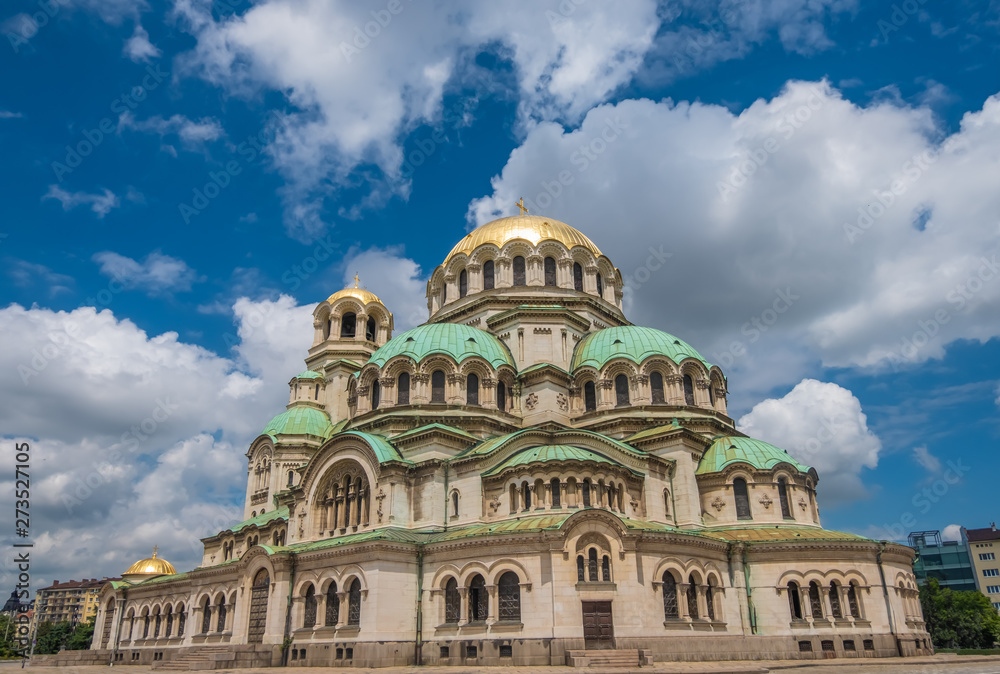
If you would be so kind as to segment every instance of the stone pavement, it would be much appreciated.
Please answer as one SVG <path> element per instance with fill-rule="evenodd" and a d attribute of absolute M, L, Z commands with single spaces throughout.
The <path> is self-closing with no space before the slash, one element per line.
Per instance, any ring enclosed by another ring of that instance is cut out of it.
<path fill-rule="evenodd" d="M 609 674 L 765 674 L 772 671 L 787 674 L 984 674 L 1000 674 L 1000 656 L 957 656 L 950 653 L 928 657 L 834 660 L 676 663 L 658 663 L 652 667 L 636 668 L 618 668 L 608 670 Z M 452 667 L 394 667 L 377 669 L 288 667 L 282 669 L 285 674 L 318 674 L 319 670 L 332 669 L 339 673 L 371 672 L 375 674 L 400 674 L 414 672 L 421 674 L 595 674 L 597 668 L 541 667 Z M 108 666 L 80 666 L 76 667 L 31 667 L 38 674 L 107 674 Z M 154 670 L 147 666 L 117 665 L 126 670 L 121 674 L 153 674 Z M 267 669 L 235 669 L 231 670 L 213 670 L 219 674 L 264 674 Z M 0 663 L 0 674 L 14 674 L 12 669 L 20 669 L 20 661 Z"/>

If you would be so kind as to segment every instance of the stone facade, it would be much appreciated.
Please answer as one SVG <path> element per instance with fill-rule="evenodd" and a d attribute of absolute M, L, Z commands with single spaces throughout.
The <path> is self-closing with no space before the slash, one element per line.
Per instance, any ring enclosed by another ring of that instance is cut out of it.
<path fill-rule="evenodd" d="M 912 591 L 912 549 L 821 528 L 816 497 L 817 473 L 771 445 L 742 437 L 726 413 L 727 379 L 688 345 L 666 333 L 630 325 L 622 312 L 622 276 L 591 241 L 565 224 L 524 215 L 483 225 L 458 245 L 427 283 L 429 323 L 393 337 L 392 316 L 376 296 L 357 288 L 340 291 L 317 306 L 306 371 L 290 380 L 289 405 L 249 447 L 245 521 L 205 539 L 202 565 L 190 572 L 109 583 L 102 589 L 94 649 L 123 664 L 155 662 L 226 645 L 231 656 L 212 655 L 214 666 L 296 664 L 319 666 L 565 664 L 570 651 L 633 648 L 658 660 L 859 657 L 885 657 L 929 652 L 930 642 Z"/>

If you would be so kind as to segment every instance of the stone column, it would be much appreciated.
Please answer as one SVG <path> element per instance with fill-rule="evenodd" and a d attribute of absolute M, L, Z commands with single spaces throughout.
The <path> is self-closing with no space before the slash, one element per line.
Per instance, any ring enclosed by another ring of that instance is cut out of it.
<path fill-rule="evenodd" d="M 336 593 L 339 603 L 338 620 L 337 627 L 339 628 L 347 625 L 348 617 L 348 591 L 341 591 Z"/>
<path fill-rule="evenodd" d="M 464 625 L 469 622 L 468 611 L 468 589 L 465 587 L 459 587 L 458 591 L 460 595 L 460 608 L 459 625 Z"/>
<path fill-rule="evenodd" d="M 690 584 L 682 582 L 677 584 L 677 597 L 680 620 L 687 620 L 691 619 L 688 607 L 688 601 L 687 596 L 689 585 Z"/>
<path fill-rule="evenodd" d="M 708 620 L 707 601 L 707 595 L 708 585 L 697 585 L 697 602 L 699 613 L 699 618 L 701 619 Z"/>
<path fill-rule="evenodd" d="M 485 588 L 488 594 L 488 613 L 487 620 L 491 622 L 496 622 L 498 618 L 498 600 L 497 585 L 493 584 L 494 585 L 486 585 Z"/>

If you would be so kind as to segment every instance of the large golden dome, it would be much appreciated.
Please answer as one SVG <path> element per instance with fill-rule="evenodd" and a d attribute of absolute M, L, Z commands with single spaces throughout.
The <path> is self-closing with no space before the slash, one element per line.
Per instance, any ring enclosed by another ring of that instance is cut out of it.
<path fill-rule="evenodd" d="M 471 232 L 458 242 L 445 259 L 444 264 L 460 253 L 468 254 L 481 245 L 491 243 L 501 247 L 511 240 L 524 239 L 535 245 L 544 240 L 556 240 L 571 249 L 577 246 L 583 246 L 596 256 L 603 255 L 597 246 L 585 235 L 568 224 L 546 217 L 530 215 L 518 215 L 498 219 L 482 225 Z"/>
<path fill-rule="evenodd" d="M 152 557 L 140 560 L 130 566 L 123 576 L 127 581 L 130 576 L 144 576 L 175 575 L 176 571 L 172 564 L 165 560 L 157 557 L 157 548 L 154 548 Z"/>

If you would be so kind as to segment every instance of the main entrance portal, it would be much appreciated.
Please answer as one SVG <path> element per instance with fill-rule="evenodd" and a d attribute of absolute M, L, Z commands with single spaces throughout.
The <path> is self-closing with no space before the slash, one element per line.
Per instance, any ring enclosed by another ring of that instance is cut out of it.
<path fill-rule="evenodd" d="M 614 649 L 612 611 L 611 601 L 595 602 L 582 601 L 585 648 L 589 650 L 604 649 Z"/>

